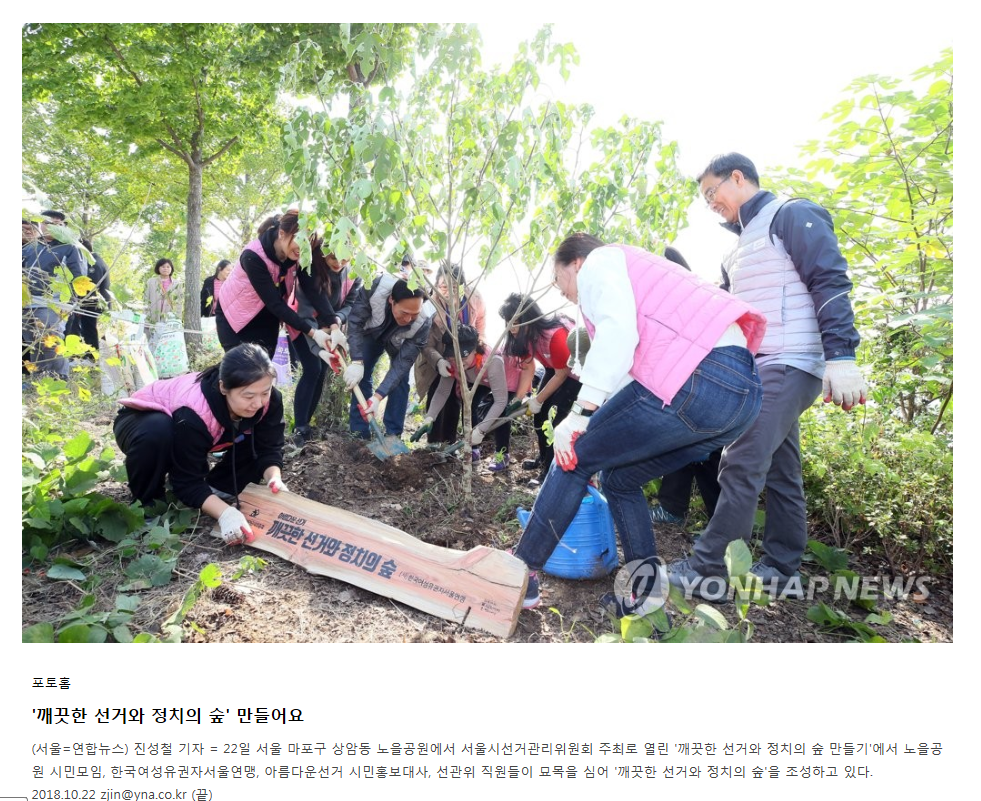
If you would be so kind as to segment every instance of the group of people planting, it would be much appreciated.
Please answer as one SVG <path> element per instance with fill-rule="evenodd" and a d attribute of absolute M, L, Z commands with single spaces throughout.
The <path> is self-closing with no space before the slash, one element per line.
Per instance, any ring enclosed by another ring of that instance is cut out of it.
<path fill-rule="evenodd" d="M 223 277 L 212 298 L 218 336 L 226 352 L 221 364 L 204 372 L 155 382 L 125 399 L 115 425 L 134 497 L 147 506 L 164 497 L 166 477 L 179 500 L 216 518 L 226 543 L 248 541 L 252 532 L 235 499 L 248 482 L 265 480 L 274 492 L 287 491 L 281 477 L 286 431 L 282 397 L 274 385 L 272 358 L 282 324 L 289 330 L 302 371 L 296 390 L 294 440 L 299 446 L 315 435 L 309 423 L 330 372 L 363 397 L 351 399 L 350 427 L 357 436 L 371 437 L 369 422 L 381 418 L 387 435 L 402 436 L 407 411 L 410 370 L 427 411 L 423 427 L 432 443 L 457 441 L 461 399 L 472 397 L 472 428 L 466 458 L 479 458 L 481 444 L 493 433 L 496 455 L 489 470 L 509 469 L 510 410 L 518 406 L 534 417 L 539 448 L 524 466 L 536 471 L 542 486 L 515 554 L 530 574 L 524 608 L 534 608 L 541 600 L 538 574 L 578 511 L 587 484 L 598 475 L 632 576 L 628 591 L 605 600 L 618 616 L 643 610 L 665 579 L 688 594 L 719 601 L 726 596 L 725 548 L 733 539 L 750 537 L 760 493 L 768 493 L 762 556 L 751 571 L 778 594 L 793 598 L 800 588 L 798 570 L 807 538 L 797 419 L 819 395 L 847 410 L 865 401 L 866 384 L 854 360 L 858 339 L 849 296 L 852 288 L 828 212 L 806 199 L 781 200 L 762 188 L 754 163 L 737 152 L 715 157 L 697 179 L 703 199 L 739 239 L 723 261 L 721 287 L 693 275 L 675 253 L 670 258 L 625 244 L 607 244 L 586 232 L 571 233 L 554 251 L 554 285 L 577 308 L 587 335 L 577 335 L 572 319 L 544 313 L 528 296 L 511 295 L 499 311 L 508 329 L 502 348 L 494 353 L 484 342 L 485 305 L 456 264 L 444 263 L 431 279 L 426 265 L 405 257 L 402 275 L 385 273 L 365 286 L 313 236 L 311 270 L 299 270 L 298 213 L 291 211 L 270 221 Z M 716 463 L 712 518 L 689 557 L 664 566 L 658 558 L 652 513 L 642 489 L 652 479 Z M 391 366 L 375 387 L 374 366 L 385 352 Z M 554 437 L 542 432 L 550 418 Z"/>

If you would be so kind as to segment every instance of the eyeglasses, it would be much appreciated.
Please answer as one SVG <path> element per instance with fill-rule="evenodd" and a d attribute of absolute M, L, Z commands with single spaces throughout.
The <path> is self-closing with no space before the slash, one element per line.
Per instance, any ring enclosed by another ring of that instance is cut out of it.
<path fill-rule="evenodd" d="M 717 184 L 706 191 L 704 195 L 704 199 L 707 205 L 711 205 L 715 197 L 718 190 L 721 186 L 723 184 L 731 178 L 731 174 L 724 178 Z"/>

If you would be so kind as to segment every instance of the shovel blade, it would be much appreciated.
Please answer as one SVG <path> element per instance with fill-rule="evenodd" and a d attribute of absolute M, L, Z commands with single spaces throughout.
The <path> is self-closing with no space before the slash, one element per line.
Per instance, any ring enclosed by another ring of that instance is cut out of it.
<path fill-rule="evenodd" d="M 385 436 L 375 420 L 370 420 L 369 425 L 372 436 L 371 440 L 368 441 L 367 446 L 371 453 L 379 459 L 384 460 L 405 453 L 410 452 L 408 446 L 403 443 L 400 438 L 393 436 Z"/>

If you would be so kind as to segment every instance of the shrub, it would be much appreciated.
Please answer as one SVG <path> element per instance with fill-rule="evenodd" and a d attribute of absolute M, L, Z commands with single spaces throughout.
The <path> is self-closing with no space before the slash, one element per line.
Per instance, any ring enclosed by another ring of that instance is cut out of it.
<path fill-rule="evenodd" d="M 893 571 L 918 573 L 926 569 L 949 569 L 952 557 L 953 523 L 953 444 L 949 437 L 914 428 L 880 409 L 859 409 L 857 413 L 845 414 L 836 409 L 817 406 L 801 418 L 801 444 L 804 482 L 809 512 L 819 528 L 828 532 L 837 547 L 847 548 L 880 546 Z"/>

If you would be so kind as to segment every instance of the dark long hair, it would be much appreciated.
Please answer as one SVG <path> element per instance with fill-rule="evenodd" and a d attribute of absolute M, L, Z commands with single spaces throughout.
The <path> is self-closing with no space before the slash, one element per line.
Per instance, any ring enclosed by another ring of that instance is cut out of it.
<path fill-rule="evenodd" d="M 505 353 L 510 356 L 521 358 L 527 358 L 533 355 L 535 343 L 548 331 L 563 325 L 555 314 L 545 315 L 537 303 L 528 296 L 517 293 L 511 293 L 499 310 L 499 314 L 509 328 L 515 325 L 519 326 L 518 334 L 512 334 L 508 329 L 505 344 Z"/>
<path fill-rule="evenodd" d="M 338 293 L 343 276 L 342 272 L 335 274 L 328 264 L 328 259 L 332 254 L 325 254 L 322 248 L 323 240 L 318 237 L 311 237 L 311 261 L 310 272 L 318 292 L 332 298 Z"/>
<path fill-rule="evenodd" d="M 221 362 L 203 371 L 198 378 L 198 382 L 207 383 L 217 376 L 226 390 L 247 386 L 266 377 L 275 377 L 276 371 L 265 349 L 253 343 L 243 343 L 227 351 Z"/>
<path fill-rule="evenodd" d="M 231 261 L 227 259 L 223 259 L 218 262 L 214 273 L 212 278 L 216 279 L 223 269 L 231 264 Z"/>

